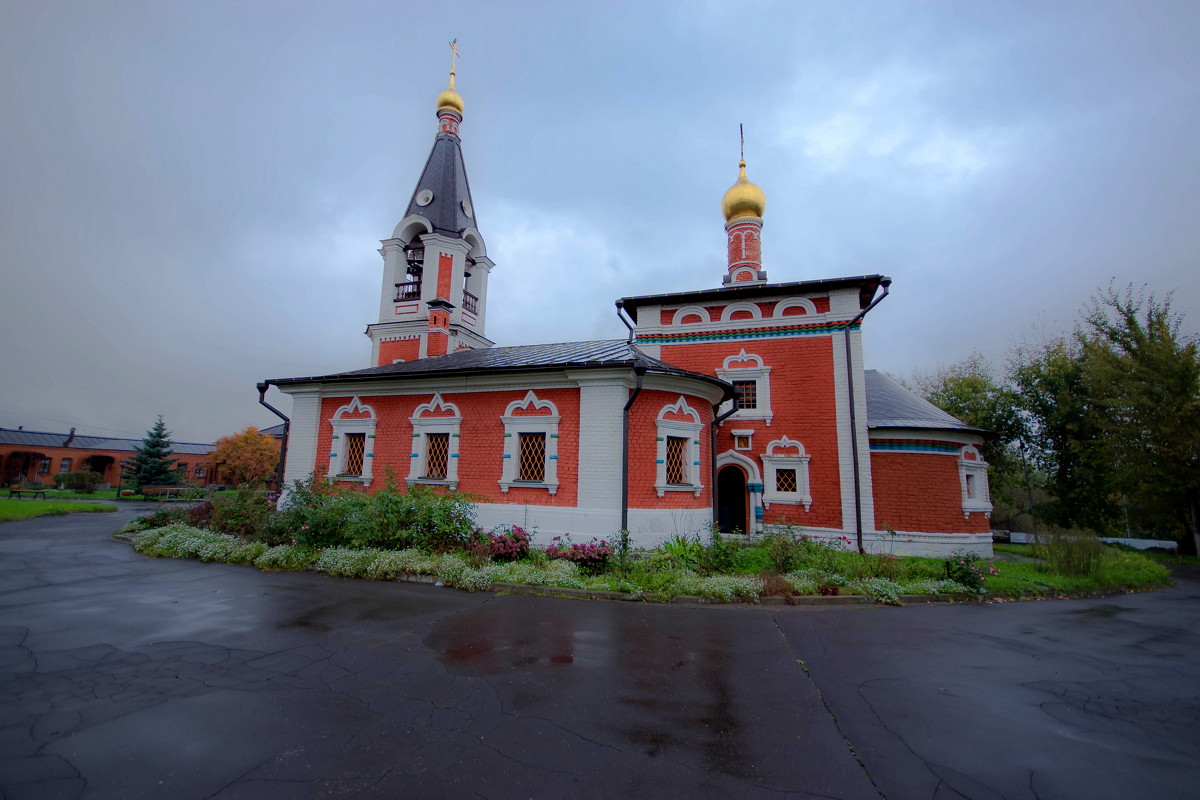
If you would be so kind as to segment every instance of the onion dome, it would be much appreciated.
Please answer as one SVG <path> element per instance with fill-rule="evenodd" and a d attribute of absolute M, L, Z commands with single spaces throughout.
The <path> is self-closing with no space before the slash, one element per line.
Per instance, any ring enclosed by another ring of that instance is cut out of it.
<path fill-rule="evenodd" d="M 437 107 L 439 111 L 443 109 L 449 109 L 457 112 L 460 116 L 463 114 L 464 106 L 462 98 L 455 90 L 455 71 L 452 69 L 450 73 L 449 87 L 440 94 L 437 99 Z"/>
<path fill-rule="evenodd" d="M 725 194 L 722 201 L 722 211 L 727 222 L 737 217 L 746 216 L 762 217 L 765 210 L 766 201 L 764 192 L 755 184 L 749 181 L 746 174 L 746 161 L 739 161 L 740 174 L 737 181 Z"/>

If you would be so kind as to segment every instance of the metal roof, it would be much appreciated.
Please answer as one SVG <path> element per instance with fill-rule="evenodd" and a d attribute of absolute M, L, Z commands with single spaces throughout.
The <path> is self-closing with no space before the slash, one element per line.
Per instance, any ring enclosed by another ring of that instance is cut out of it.
<path fill-rule="evenodd" d="M 960 431 L 985 434 L 989 432 L 969 426 L 886 375 L 875 370 L 865 370 L 866 400 L 868 416 L 868 428 L 922 428 Z"/>
<path fill-rule="evenodd" d="M 650 373 L 675 375 L 704 381 L 723 389 L 727 398 L 732 396 L 732 387 L 716 377 L 684 369 L 646 355 L 625 340 L 597 340 L 592 341 L 516 346 L 458 351 L 452 354 L 346 372 L 320 376 L 272 379 L 267 382 L 278 386 L 314 382 L 330 382 L 412 378 L 490 372 L 525 372 L 580 368 L 633 367 L 638 360 L 647 366 Z"/>
<path fill-rule="evenodd" d="M 92 450 L 111 450 L 132 452 L 143 443 L 141 439 L 132 439 L 78 435 L 67 444 L 70 434 L 0 428 L 0 445 L 18 445 L 32 447 L 57 448 L 67 447 L 71 449 Z M 171 448 L 174 455 L 206 455 L 215 448 L 214 444 L 172 442 Z"/>
<path fill-rule="evenodd" d="M 881 282 L 886 278 L 881 275 L 860 276 L 782 283 L 757 284 L 746 286 L 734 284 L 719 288 L 653 295 L 626 297 L 617 302 L 628 311 L 633 320 L 637 322 L 637 311 L 640 306 L 717 301 L 725 302 L 778 296 L 782 292 L 808 294 L 858 286 L 860 295 L 860 309 L 869 304 Z"/>
<path fill-rule="evenodd" d="M 459 138 L 453 134 L 438 133 L 429 157 L 411 198 L 405 216 L 418 215 L 430 221 L 436 233 L 458 236 L 468 227 L 478 227 L 473 217 L 475 210 L 472 202 Z M 432 200 L 423 206 L 417 204 L 417 197 L 424 189 L 432 192 Z M 472 216 L 467 215 L 463 201 L 467 203 Z"/>

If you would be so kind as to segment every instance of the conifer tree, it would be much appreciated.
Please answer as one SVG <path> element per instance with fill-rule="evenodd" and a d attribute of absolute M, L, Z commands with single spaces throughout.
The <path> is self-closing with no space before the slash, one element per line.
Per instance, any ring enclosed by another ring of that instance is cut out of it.
<path fill-rule="evenodd" d="M 145 486 L 177 484 L 181 479 L 180 471 L 175 465 L 178 459 L 170 458 L 173 452 L 170 432 L 166 430 L 164 420 L 160 414 L 156 422 L 143 439 L 142 446 L 136 448 L 132 458 L 122 462 L 122 477 L 132 483 L 138 489 Z"/>

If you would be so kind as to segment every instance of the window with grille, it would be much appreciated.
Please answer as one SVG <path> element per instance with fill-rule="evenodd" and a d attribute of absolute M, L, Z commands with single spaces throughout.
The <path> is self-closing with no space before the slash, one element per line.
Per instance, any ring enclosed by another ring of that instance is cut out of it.
<path fill-rule="evenodd" d="M 798 487 L 797 474 L 795 469 L 777 469 L 775 473 L 776 477 L 776 491 L 783 493 L 794 493 L 798 491 Z"/>
<path fill-rule="evenodd" d="M 546 448 L 546 433 L 533 433 L 523 432 L 518 434 L 519 440 L 519 459 L 518 480 L 542 482 L 545 478 Z"/>
<path fill-rule="evenodd" d="M 687 438 L 668 436 L 667 440 L 666 455 L 666 476 L 668 484 L 683 485 L 688 483 L 685 461 L 687 453 Z"/>
<path fill-rule="evenodd" d="M 449 433 L 428 433 L 426 437 L 426 460 L 425 478 L 440 479 L 446 479 L 447 473 L 449 450 Z"/>
<path fill-rule="evenodd" d="M 72 459 L 68 458 L 62 458 L 60 465 L 60 473 L 69 473 L 71 470 Z"/>
<path fill-rule="evenodd" d="M 753 409 L 757 408 L 757 381 L 753 380 L 735 380 L 732 384 L 739 394 L 735 402 L 737 409 Z"/>
<path fill-rule="evenodd" d="M 365 449 L 365 433 L 348 433 L 343 435 L 344 456 L 342 474 L 352 476 L 361 476 L 363 468 Z"/>

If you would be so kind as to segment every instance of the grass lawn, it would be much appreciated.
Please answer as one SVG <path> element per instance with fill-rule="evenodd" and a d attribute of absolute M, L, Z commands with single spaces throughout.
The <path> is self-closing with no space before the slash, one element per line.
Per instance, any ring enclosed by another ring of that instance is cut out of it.
<path fill-rule="evenodd" d="M 113 500 L 117 499 L 117 489 L 98 490 L 90 494 L 87 494 L 70 490 L 46 488 L 46 499 L 75 499 L 98 500 Z"/>
<path fill-rule="evenodd" d="M 49 500 L 32 500 L 0 499 L 0 522 L 31 519 L 38 516 L 98 512 L 116 511 L 117 507 L 109 504 L 95 503 L 84 503 Z"/>

